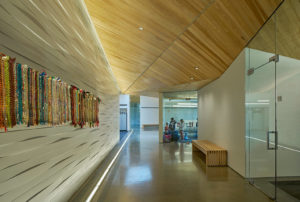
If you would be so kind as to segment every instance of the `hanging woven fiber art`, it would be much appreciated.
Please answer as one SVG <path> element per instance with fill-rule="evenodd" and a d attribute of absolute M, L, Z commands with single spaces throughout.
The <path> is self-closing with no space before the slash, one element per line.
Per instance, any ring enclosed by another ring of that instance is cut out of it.
<path fill-rule="evenodd" d="M 11 128 L 17 125 L 33 126 L 42 125 L 56 126 L 69 123 L 76 127 L 77 125 L 82 128 L 86 126 L 93 127 L 99 127 L 99 107 L 101 100 L 90 93 L 76 87 L 68 85 L 59 78 L 49 76 L 44 72 L 40 73 L 26 65 L 15 63 L 15 59 L 0 53 L 0 129 L 7 131 L 7 128 Z"/>
<path fill-rule="evenodd" d="M 6 96 L 5 95 L 5 73 L 4 64 L 6 61 L 7 60 L 6 57 L 2 56 L 1 55 L 0 77 L 0 128 L 5 128 L 5 131 L 7 127 L 6 124 L 6 117 L 5 104 L 6 106 L 5 100 Z"/>

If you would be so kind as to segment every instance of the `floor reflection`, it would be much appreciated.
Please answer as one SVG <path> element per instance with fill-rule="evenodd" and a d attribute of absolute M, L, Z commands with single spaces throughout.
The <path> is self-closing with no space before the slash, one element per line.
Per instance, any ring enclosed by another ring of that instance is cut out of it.
<path fill-rule="evenodd" d="M 203 202 L 218 201 L 222 202 L 247 201 L 260 202 L 269 201 L 268 198 L 248 183 L 230 168 L 224 167 L 219 168 L 215 167 L 205 167 L 205 160 L 197 153 L 192 153 L 192 144 L 174 142 L 166 144 L 158 144 L 158 131 L 142 131 L 136 130 L 129 140 L 128 144 L 126 145 L 98 191 L 96 193 L 93 201 L 110 202 L 164 202 L 168 201 L 177 202 L 192 202 L 199 201 Z"/>
<path fill-rule="evenodd" d="M 126 173 L 125 181 L 125 185 L 129 185 L 143 183 L 150 181 L 151 181 L 152 177 L 152 174 L 149 166 L 145 165 L 144 166 L 132 167 L 129 168 Z"/>
<path fill-rule="evenodd" d="M 166 153 L 164 155 L 164 159 L 167 163 L 168 162 L 186 163 L 192 161 L 191 154 L 191 144 L 187 143 L 172 142 L 170 143 L 163 144 L 163 149 Z M 169 155 L 166 155 L 167 154 Z"/>

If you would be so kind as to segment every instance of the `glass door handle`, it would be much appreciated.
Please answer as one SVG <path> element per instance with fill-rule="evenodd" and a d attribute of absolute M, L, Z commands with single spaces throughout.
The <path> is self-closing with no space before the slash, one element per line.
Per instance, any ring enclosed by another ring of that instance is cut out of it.
<path fill-rule="evenodd" d="M 277 131 L 268 131 L 267 134 L 267 149 L 270 150 L 276 150 L 277 148 L 277 143 L 278 135 Z M 274 147 L 270 146 L 270 138 L 271 134 L 274 134 Z"/>

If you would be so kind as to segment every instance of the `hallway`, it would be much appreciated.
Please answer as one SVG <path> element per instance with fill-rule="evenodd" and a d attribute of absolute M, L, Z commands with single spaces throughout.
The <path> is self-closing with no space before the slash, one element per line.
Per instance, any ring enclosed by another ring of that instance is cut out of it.
<path fill-rule="evenodd" d="M 206 168 L 204 162 L 199 153 L 192 155 L 192 150 L 191 145 L 175 143 L 163 144 L 158 143 L 158 131 L 143 131 L 135 130 L 120 154 L 116 162 L 111 169 L 103 183 L 93 199 L 93 201 L 110 202 L 110 201 L 119 202 L 168 202 L 221 201 L 236 202 L 245 201 L 270 201 L 267 197 L 246 181 L 230 168 Z"/>
<path fill-rule="evenodd" d="M 49 1 L 0 0 L 0 202 L 20 201 L 45 202 L 199 202 L 255 202 L 259 201 L 300 202 L 300 14 L 300 0 L 124 0 L 61 0 Z M 192 150 L 192 143 L 207 155 Z"/>

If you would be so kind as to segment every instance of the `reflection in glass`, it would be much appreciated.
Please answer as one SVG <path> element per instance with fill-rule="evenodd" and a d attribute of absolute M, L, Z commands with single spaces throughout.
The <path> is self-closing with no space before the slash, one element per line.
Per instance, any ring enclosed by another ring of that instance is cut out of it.
<path fill-rule="evenodd" d="M 246 127 L 247 177 L 259 188 L 271 197 L 284 202 L 300 200 L 300 90 L 300 17 L 299 13 L 300 7 L 300 2 L 293 0 L 286 0 L 262 28 L 252 41 L 249 44 L 247 50 L 247 65 L 245 73 L 246 77 Z M 278 55 L 280 60 L 270 61 L 270 57 Z M 274 150 L 268 150 L 268 146 Z"/>
<path fill-rule="evenodd" d="M 136 128 L 134 129 L 140 128 L 140 96 L 132 95 L 130 95 L 130 124 L 131 128 Z"/>
<path fill-rule="evenodd" d="M 189 91 L 185 92 L 181 92 L 163 93 L 163 111 L 164 133 L 164 142 L 180 141 L 181 142 L 189 142 L 194 139 L 197 139 L 198 114 L 198 106 L 197 91 Z"/>

